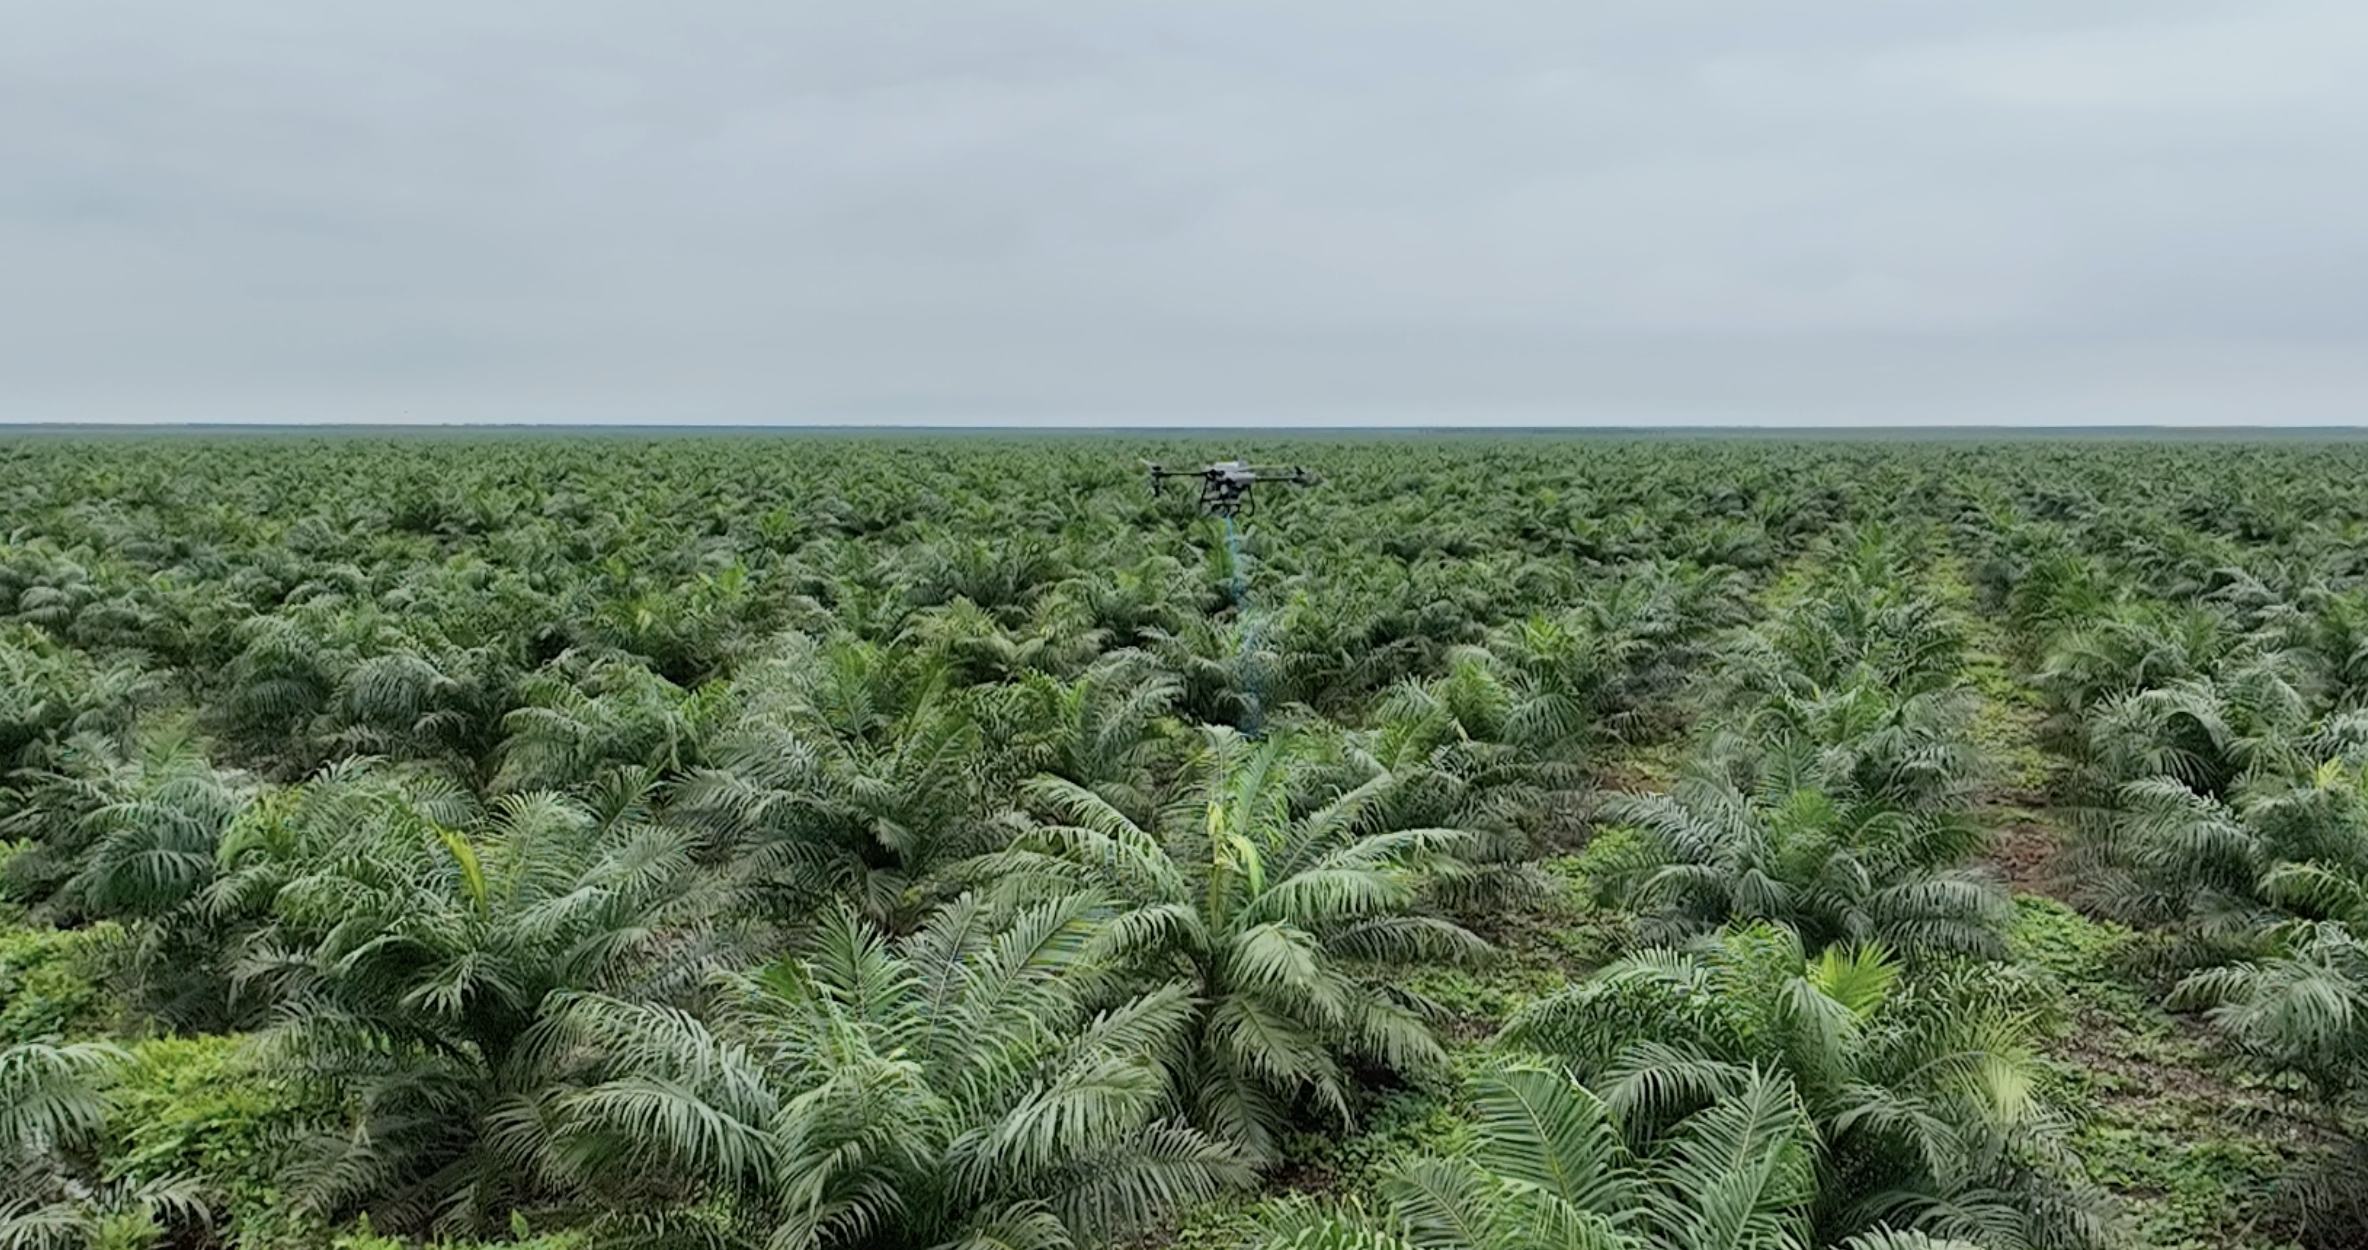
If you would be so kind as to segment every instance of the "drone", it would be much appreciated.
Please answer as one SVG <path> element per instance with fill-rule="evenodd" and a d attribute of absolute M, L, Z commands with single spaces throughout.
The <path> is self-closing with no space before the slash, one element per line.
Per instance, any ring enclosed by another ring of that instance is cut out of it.
<path fill-rule="evenodd" d="M 1167 467 L 1154 463 L 1146 464 L 1154 496 L 1162 494 L 1164 481 L 1171 478 L 1194 478 L 1200 481 L 1198 504 L 1209 515 L 1229 518 L 1248 515 L 1253 511 L 1252 488 L 1260 481 L 1278 482 L 1296 486 L 1314 485 L 1318 480 L 1314 474 L 1300 467 L 1259 466 L 1233 459 L 1193 469 Z"/>

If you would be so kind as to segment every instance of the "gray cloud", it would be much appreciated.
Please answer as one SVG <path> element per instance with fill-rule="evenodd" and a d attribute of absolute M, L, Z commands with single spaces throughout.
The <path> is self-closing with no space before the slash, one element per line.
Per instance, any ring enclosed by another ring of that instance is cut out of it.
<path fill-rule="evenodd" d="M 1371 0 L 815 3 L 273 0 L 15 2 L 0 44 L 0 420 L 1618 421 L 2368 423 L 2368 8 L 2343 0 L 1935 5 L 1746 0 L 1426 4 Z"/>

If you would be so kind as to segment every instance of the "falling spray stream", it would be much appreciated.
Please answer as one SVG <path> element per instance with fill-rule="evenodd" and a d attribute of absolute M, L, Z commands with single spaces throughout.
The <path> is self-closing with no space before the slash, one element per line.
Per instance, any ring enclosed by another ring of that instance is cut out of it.
<path fill-rule="evenodd" d="M 1262 736 L 1262 694 L 1258 668 L 1258 624 L 1249 609 L 1242 552 L 1234 517 L 1229 514 L 1223 517 L 1224 529 L 1231 576 L 1231 594 L 1241 635 L 1237 665 L 1246 705 L 1243 729 L 1246 736 L 1254 740 Z"/>

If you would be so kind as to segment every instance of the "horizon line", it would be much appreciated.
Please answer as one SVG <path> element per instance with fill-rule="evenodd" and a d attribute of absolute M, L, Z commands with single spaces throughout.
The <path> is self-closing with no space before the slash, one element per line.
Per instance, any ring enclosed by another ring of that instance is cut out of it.
<path fill-rule="evenodd" d="M 821 422 L 634 423 L 630 422 L 310 422 L 193 420 L 169 422 L 0 422 L 0 437 L 42 434 L 291 434 L 356 433 L 425 435 L 462 433 L 705 434 L 992 434 L 1168 436 L 1211 434 L 1272 436 L 1323 435 L 1571 435 L 1575 436 L 1932 435 L 2068 436 L 2148 435 L 2268 437 L 2368 435 L 2368 424 L 2225 425 L 2115 422 L 2089 425 L 2051 425 L 1994 423 L 1877 425 L 1796 423 L 1679 425 L 1551 424 L 1516 423 L 1252 425 L 1248 424 L 1100 425 L 1031 423 Z"/>

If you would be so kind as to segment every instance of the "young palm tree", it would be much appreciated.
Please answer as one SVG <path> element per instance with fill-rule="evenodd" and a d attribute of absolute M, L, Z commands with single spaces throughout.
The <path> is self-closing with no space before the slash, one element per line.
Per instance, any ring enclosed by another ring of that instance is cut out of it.
<path fill-rule="evenodd" d="M 1844 685 L 1772 691 L 1743 713 L 1733 728 L 1713 732 L 1703 754 L 1736 777 L 1787 777 L 1794 786 L 1815 788 L 1839 798 L 1877 803 L 1924 817 L 1941 817 L 1971 809 L 1989 773 L 1988 761 L 1973 739 L 1972 718 L 1978 700 L 1970 689 L 1956 684 L 1906 695 L 1868 680 Z"/>
<path fill-rule="evenodd" d="M 241 825 L 220 852 L 228 869 L 211 893 L 222 908 L 265 907 L 268 920 L 247 942 L 239 977 L 274 1003 L 275 1022 L 256 1041 L 268 1063 L 341 1099 L 352 1121 L 301 1145 L 289 1173 L 291 1202 L 331 1218 L 366 1208 L 386 1227 L 472 1229 L 554 1198 L 533 1165 L 541 1138 L 537 1108 L 564 1073 L 558 1057 L 523 1044 L 565 992 L 595 990 L 659 996 L 697 984 L 707 962 L 710 896 L 694 878 L 687 835 L 650 821 L 646 803 L 625 792 L 595 806 L 547 793 L 502 796 L 482 815 L 464 800 L 385 773 L 356 768 L 328 775 Z"/>
<path fill-rule="evenodd" d="M 714 558 L 682 579 L 652 575 L 617 556 L 601 564 L 604 583 L 587 613 L 584 630 L 595 644 L 643 663 L 675 685 L 692 689 L 723 673 L 736 646 L 762 634 L 762 603 L 746 566 L 734 554 L 718 551 Z"/>
<path fill-rule="evenodd" d="M 2220 797 L 2201 792 L 2173 775 L 2149 775 L 2120 785 L 2107 809 L 2094 814 L 2072 852 L 2090 900 L 2124 919 L 2173 927 L 2194 955 L 2226 958 L 2252 947 L 2261 931 L 2292 911 L 2270 895 L 2269 880 L 2289 866 L 2315 864 L 2340 872 L 2368 868 L 2368 719 L 2347 712 L 2294 739 L 2267 739 L 2250 752 L 2251 768 Z"/>
<path fill-rule="evenodd" d="M 2298 1076 L 2305 1082 L 2308 1109 L 2327 1144 L 2299 1161 L 2279 1183 L 2312 1244 L 2340 1244 L 2356 1236 L 2368 1213 L 2368 1037 L 2368 887 L 2361 875 L 2314 865 L 2292 865 L 2273 873 L 2269 886 L 2277 897 L 2320 917 L 2286 921 L 2267 930 L 2255 957 L 2193 974 L 2182 981 L 2171 999 L 2173 1007 L 2208 1008 L 2208 1020 L 2240 1051 L 2271 1074 Z"/>
<path fill-rule="evenodd" d="M 1868 683 L 1907 696 L 1948 688 L 1960 683 L 1965 649 L 1964 627 L 1958 616 L 1930 594 L 1915 588 L 1923 582 L 1910 571 L 1916 561 L 1909 541 L 1872 526 L 1837 542 L 1817 580 L 1786 599 L 1783 612 L 1739 639 L 1729 663 L 1730 679 L 1741 692 L 1760 695 L 1788 692 L 1803 696 L 1821 689 Z"/>
<path fill-rule="evenodd" d="M 2224 674 L 2185 679 L 2103 698 L 2088 711 L 2072 753 L 2078 793 L 2108 799 L 2116 787 L 2158 777 L 2171 777 L 2200 795 L 2225 797 L 2247 774 L 2273 761 L 2283 745 L 2310 734 L 2308 702 L 2277 666 L 2243 664 Z"/>
<path fill-rule="evenodd" d="M 1287 733 L 1254 742 L 1213 726 L 1177 802 L 1148 830 L 1084 786 L 1047 776 L 1029 787 L 1035 802 L 1063 822 L 1034 828 L 978 867 L 1007 879 L 1008 887 L 1089 891 L 1109 907 L 1095 947 L 1097 958 L 1136 966 L 1155 979 L 1184 978 L 1195 1005 L 1181 1081 L 1192 1100 L 1195 1120 L 1262 1162 L 1275 1158 L 1278 1137 L 1302 1102 L 1339 1121 L 1351 1115 L 1354 1061 L 1410 1072 L 1435 1066 L 1443 1056 L 1417 1011 L 1359 973 L 1420 962 L 1462 960 L 1484 949 L 1477 938 L 1448 921 L 1415 913 L 1423 881 L 1471 841 L 1459 830 L 1389 828 L 1370 821 L 1377 800 L 1393 782 L 1386 773 L 1311 810 L 1294 803 L 1294 774 L 1315 756 L 1311 740 Z"/>
<path fill-rule="evenodd" d="M 508 639 L 441 618 L 408 587 L 379 598 L 359 572 L 345 568 L 336 576 L 289 590 L 287 607 L 240 623 L 231 631 L 239 649 L 208 681 L 222 691 L 212 702 L 210 722 L 239 760 L 273 775 L 298 775 L 325 760 L 367 753 L 430 760 L 465 771 L 491 743 L 498 716 L 511 697 L 521 658 Z M 476 638 L 459 644 L 445 633 L 445 624 Z"/>
<path fill-rule="evenodd" d="M 59 745 L 86 734 L 100 739 L 118 737 L 128 731 L 140 713 L 158 703 L 166 685 L 160 675 L 128 661 L 102 663 L 74 649 L 59 646 L 35 630 L 16 625 L 0 632 L 0 770 L 53 766 Z"/>
<path fill-rule="evenodd" d="M 843 638 L 825 644 L 792 634 L 772 654 L 748 666 L 729 689 L 730 713 L 715 734 L 708 765 L 684 779 L 675 804 L 686 819 L 703 828 L 754 896 L 785 922 L 813 916 L 833 898 L 852 899 L 870 916 L 893 928 L 910 927 L 930 907 L 936 872 L 1001 843 L 1005 831 L 992 821 L 989 796 L 1002 790 L 998 767 L 1006 753 L 990 749 L 973 709 L 978 697 L 952 684 L 943 667 L 892 647 Z"/>
<path fill-rule="evenodd" d="M 1014 631 L 965 598 L 917 611 L 894 642 L 923 656 L 925 663 L 942 669 L 953 683 L 968 686 L 1013 682 L 1035 674 L 1073 671 L 1098 653 L 1103 639 L 1092 630 L 1075 630 L 1059 619 L 1038 619 Z"/>
<path fill-rule="evenodd" d="M 1501 736 L 1548 759 L 1583 761 L 1594 734 L 1619 731 L 1629 710 L 1620 703 L 1621 686 L 1646 648 L 1627 621 L 1608 627 L 1596 620 L 1593 607 L 1581 607 L 1556 617 L 1536 616 L 1497 629 L 1472 658 L 1481 658 L 1510 694 Z"/>
<path fill-rule="evenodd" d="M 2248 717 L 2223 715 L 2222 708 L 2268 713 L 2301 706 L 2296 692 L 2303 680 L 2301 660 L 2266 636 L 2250 636 L 2234 628 L 2224 613 L 2208 607 L 2131 603 L 2070 632 L 2050 650 L 2034 679 L 2050 703 L 2049 735 L 2085 763 L 2101 751 L 2087 742 L 2089 721 L 2103 708 L 2158 690 L 2184 689 L 2190 693 L 2157 709 L 2165 717 L 2196 710 L 2221 724 L 2241 726 Z M 2106 777 L 2106 784 L 2132 779 L 2127 773 Z M 2141 716 L 2140 723 L 2164 724 L 2159 719 Z"/>
<path fill-rule="evenodd" d="M 1123 565 L 1108 560 L 1083 569 L 1056 588 L 1051 597 L 1071 606 L 1082 632 L 1099 633 L 1117 648 L 1147 648 L 1162 634 L 1172 634 L 1191 613 L 1187 605 L 1191 577 L 1182 564 L 1170 556 L 1148 556 Z"/>
<path fill-rule="evenodd" d="M 81 868 L 52 901 L 64 913 L 118 921 L 132 939 L 123 953 L 128 996 L 135 1007 L 172 1028 L 218 1031 L 251 1022 L 232 985 L 234 950 L 245 917 L 220 913 L 208 904 L 222 841 L 255 803 L 259 790 L 250 777 L 212 767 L 198 742 L 177 726 L 156 726 L 139 736 L 132 758 L 102 761 L 94 755 L 77 762 L 95 768 L 78 779 L 56 778 L 89 808 L 80 817 Z"/>
<path fill-rule="evenodd" d="M 2009 523 L 1996 542 L 2015 551 L 2000 558 L 2015 565 L 1997 597 L 2011 624 L 2023 659 L 2038 659 L 2053 639 L 2113 614 L 2127 593 L 2095 558 L 2075 550 L 2061 527 L 2042 523 Z"/>
<path fill-rule="evenodd" d="M 1810 1211 L 1821 1245 L 1893 1227 L 1989 1244 L 2083 1246 L 2106 1240 L 2107 1224 L 2098 1201 L 2079 1187 L 2062 1125 L 2045 1100 L 2035 1041 L 2041 1007 L 2034 985 L 1995 965 L 1965 965 L 1910 977 L 1878 947 L 1830 948 L 1812 959 L 1788 930 L 1753 925 L 1685 950 L 1648 950 L 1612 966 L 1580 986 L 1534 1004 L 1509 1023 L 1504 1040 L 1558 1058 L 1615 1111 L 1633 1149 L 1646 1154 L 1692 1116 L 1772 1069 L 1797 1089 L 1814 1127 L 1818 1189 Z"/>
<path fill-rule="evenodd" d="M 1403 766 L 1417 757 L 1457 756 L 1442 771 L 1475 776 L 1490 774 L 1504 785 L 1521 784 L 1540 794 L 1584 788 L 1591 750 L 1608 710 L 1603 689 L 1612 660 L 1595 652 L 1617 650 L 1575 639 L 1555 621 L 1531 620 L 1486 647 L 1458 647 L 1449 653 L 1446 672 L 1430 681 L 1402 683 L 1380 701 L 1376 757 Z"/>
<path fill-rule="evenodd" d="M 1274 659 L 1269 651 L 1250 648 L 1244 630 L 1207 616 L 1196 615 L 1185 618 L 1175 629 L 1147 628 L 1148 649 L 1182 686 L 1179 708 L 1189 720 L 1208 724 L 1245 722 L 1250 713 L 1250 691 L 1257 677 L 1272 671 Z M 1261 691 L 1263 697 L 1271 697 L 1273 691 Z"/>
<path fill-rule="evenodd" d="M 556 1101 L 554 1167 L 579 1181 L 619 1225 L 650 1234 L 716 1212 L 733 1242 L 781 1247 L 1006 1247 L 1012 1250 L 1058 1250 L 1116 1239 L 1247 1176 L 1232 1150 L 1169 1118 L 1174 1099 L 1166 1063 L 1191 1027 L 1192 1003 L 1180 984 L 1117 996 L 1087 950 L 1092 929 L 1083 899 L 1058 900 L 1003 915 L 964 895 L 903 939 L 890 939 L 848 911 L 819 927 L 811 954 L 725 981 L 713 1024 L 677 1011 L 608 997 L 580 996 L 536 1038 L 537 1049 L 590 1056 L 601 1080 Z"/>
<path fill-rule="evenodd" d="M 2342 1105 L 2368 1087 L 2368 946 L 2355 922 L 2328 919 L 2288 922 L 2269 932 L 2262 957 L 2195 973 L 2182 981 L 2173 1005 L 2208 1007 L 2212 1024 L 2271 1069 L 2301 1075 L 2325 1104 Z M 2342 890 L 2358 896 L 2363 887 L 2357 879 L 2336 878 Z M 2310 874 L 2334 876 L 2312 866 Z"/>
<path fill-rule="evenodd" d="M 1035 536 L 1006 537 L 994 542 L 974 535 L 919 544 L 907 551 L 910 594 L 917 606 L 930 607 L 964 599 L 1011 625 L 1023 621 L 1036 600 L 1071 573 L 1057 553 Z"/>
<path fill-rule="evenodd" d="M 2010 907 L 2004 889 L 1991 875 L 1959 865 L 1977 844 L 1978 835 L 1955 814 L 1921 814 L 1874 799 L 1842 799 L 1779 774 L 1748 794 L 1724 777 L 1698 767 L 1682 776 L 1673 794 L 1631 797 L 1611 805 L 1608 814 L 1639 829 L 1645 837 L 1644 859 L 1632 881 L 1630 898 L 1658 937 L 1679 937 L 1708 931 L 1728 922 L 1767 921 L 1788 925 L 1811 945 L 1873 941 L 1904 952 L 2001 953 Z"/>
<path fill-rule="evenodd" d="M 330 710 L 327 743 L 336 758 L 366 755 L 437 761 L 466 776 L 493 747 L 502 710 L 517 676 L 498 646 L 482 645 L 469 648 L 402 649 L 360 659 L 341 674 Z"/>
<path fill-rule="evenodd" d="M 1479 660 L 1465 656 L 1434 682 L 1404 682 L 1380 704 L 1378 723 L 1368 731 L 1344 735 L 1339 785 L 1352 789 L 1371 781 L 1383 783 L 1371 805 L 1371 819 L 1392 827 L 1453 827 L 1472 835 L 1453 863 L 1432 875 L 1426 896 L 1450 914 L 1473 919 L 1514 914 L 1552 893 L 1556 884 L 1536 866 L 1544 850 L 1576 835 L 1590 792 L 1586 770 L 1575 761 L 1526 751 L 1504 741 L 1514 707 L 1509 693 Z"/>
<path fill-rule="evenodd" d="M 107 1109 L 106 1087 L 126 1055 L 113 1046 L 95 1043 L 33 1043 L 0 1047 L 0 1250 L 146 1250 L 165 1242 L 167 1235 L 202 1236 L 209 1213 L 195 1185 L 177 1178 L 144 1181 L 106 1177 L 96 1147 Z"/>
<path fill-rule="evenodd" d="M 522 683 L 523 704 L 503 717 L 504 734 L 490 788 L 497 791 L 560 789 L 584 784 L 607 769 L 622 766 L 648 768 L 668 775 L 696 767 L 706 738 L 715 731 L 725 697 L 721 685 L 687 692 L 633 659 L 569 652 Z"/>
<path fill-rule="evenodd" d="M 1043 772 L 1085 787 L 1134 820 L 1152 820 L 1160 769 L 1178 734 L 1172 713 L 1184 687 L 1145 653 L 1128 650 L 1106 654 L 1069 683 L 1036 673 L 1018 685 L 1001 716 L 1010 726 L 1003 736 L 1016 752 Z"/>
<path fill-rule="evenodd" d="M 2340 709 L 2358 709 L 2368 702 L 2368 593 L 2357 589 L 2334 591 L 2321 584 L 2306 588 L 2294 616 L 2285 626 L 2287 642 L 2307 665 L 2328 702 Z"/>
<path fill-rule="evenodd" d="M 1415 1158 L 1387 1169 L 1376 1185 L 1377 1208 L 1292 1204 L 1268 1224 L 1268 1250 L 1522 1250 L 1545 1245 L 1577 1250 L 1795 1250 L 1805 1246 L 1815 1132 L 1787 1081 L 1779 1075 L 1755 1072 L 1730 1094 L 1698 1110 L 1646 1155 L 1631 1151 L 1616 1111 L 1565 1073 L 1501 1058 L 1471 1083 L 1476 1141 L 1468 1156 Z"/>
<path fill-rule="evenodd" d="M 190 897 L 211 875 L 214 839 L 253 786 L 248 778 L 212 767 L 202 742 L 185 721 L 153 722 L 122 737 L 81 733 L 58 745 L 54 766 L 18 773 L 8 816 L 0 820 L 0 837 L 23 837 L 28 845 L 5 866 L 9 892 L 50 916 L 65 919 L 153 914 Z"/>

